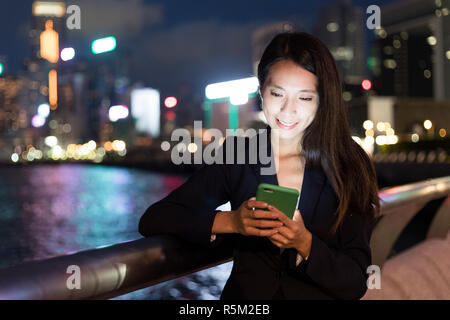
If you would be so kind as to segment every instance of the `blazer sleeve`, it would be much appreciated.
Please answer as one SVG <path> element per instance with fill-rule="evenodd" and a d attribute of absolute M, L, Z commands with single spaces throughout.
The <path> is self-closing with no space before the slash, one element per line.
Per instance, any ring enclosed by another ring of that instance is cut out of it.
<path fill-rule="evenodd" d="M 308 260 L 304 260 L 297 266 L 291 257 L 289 264 L 290 268 L 305 274 L 325 292 L 337 299 L 359 299 L 364 295 L 367 290 L 367 268 L 371 263 L 371 257 L 370 238 L 374 224 L 360 214 L 354 213 L 347 215 L 337 235 L 340 248 L 333 248 L 328 246 L 326 242 L 312 232 L 312 241 L 310 254 Z"/>
<path fill-rule="evenodd" d="M 154 235 L 167 234 L 173 235 L 178 237 L 193 244 L 200 245 L 206 247 L 214 247 L 219 245 L 223 240 L 226 234 L 218 234 L 215 241 L 211 241 L 211 233 L 214 220 L 216 215 L 221 210 L 215 210 L 218 206 L 227 202 L 230 200 L 229 172 L 229 165 L 213 163 L 215 164 L 204 164 L 195 172 L 179 187 L 171 192 L 164 198 L 151 205 L 145 212 L 140 219 L 139 224 L 139 233 L 146 237 Z M 222 153 L 224 148 L 220 147 L 221 151 Z"/>

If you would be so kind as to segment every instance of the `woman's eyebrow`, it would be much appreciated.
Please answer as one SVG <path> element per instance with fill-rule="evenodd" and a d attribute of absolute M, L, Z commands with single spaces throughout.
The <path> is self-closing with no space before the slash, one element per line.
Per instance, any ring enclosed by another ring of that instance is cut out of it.
<path fill-rule="evenodd" d="M 310 93 L 317 94 L 317 91 L 316 90 L 302 89 L 297 91 L 300 92 L 305 92 Z M 282 87 L 277 85 L 270 85 L 267 87 L 272 87 L 277 88 L 282 90 L 286 90 Z"/>

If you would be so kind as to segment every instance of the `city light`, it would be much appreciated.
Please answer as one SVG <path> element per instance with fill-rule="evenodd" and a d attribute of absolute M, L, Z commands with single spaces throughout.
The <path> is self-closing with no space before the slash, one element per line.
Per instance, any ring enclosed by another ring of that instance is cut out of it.
<path fill-rule="evenodd" d="M 170 148 L 170 143 L 167 141 L 163 141 L 160 146 L 163 151 L 168 151 Z"/>
<path fill-rule="evenodd" d="M 257 77 L 251 77 L 242 79 L 212 84 L 207 85 L 205 89 L 205 94 L 208 99 L 218 99 L 225 98 L 229 97 L 233 104 L 237 105 L 240 101 L 244 101 L 243 96 L 254 93 L 258 90 L 259 83 Z"/>
<path fill-rule="evenodd" d="M 60 55 L 62 60 L 64 61 L 68 61 L 74 58 L 75 56 L 75 52 L 74 48 L 68 47 L 70 48 L 65 48 L 61 50 L 61 54 Z"/>
<path fill-rule="evenodd" d="M 57 137 L 53 136 L 47 136 L 44 140 L 44 142 L 47 146 L 52 147 L 56 146 L 58 142 L 58 141 Z"/>
<path fill-rule="evenodd" d="M 380 132 L 385 130 L 386 128 L 385 123 L 383 122 L 378 122 L 376 126 L 377 130 L 380 131 Z"/>
<path fill-rule="evenodd" d="M 389 136 L 393 136 L 395 133 L 393 129 L 392 128 L 388 128 L 384 131 L 386 131 L 386 135 Z"/>
<path fill-rule="evenodd" d="M 109 152 L 110 151 L 112 150 L 112 143 L 109 141 L 108 141 L 104 143 L 104 149 Z"/>
<path fill-rule="evenodd" d="M 66 133 L 70 133 L 72 129 L 70 124 L 68 123 L 67 123 L 63 125 L 62 128 L 63 132 Z"/>
<path fill-rule="evenodd" d="M 351 92 L 346 91 L 344 92 L 343 93 L 343 97 L 344 101 L 348 102 L 352 100 L 352 96 Z"/>
<path fill-rule="evenodd" d="M 113 150 L 118 151 L 116 152 L 124 151 L 126 149 L 126 145 L 124 141 L 120 140 L 115 140 L 112 142 L 112 146 Z"/>
<path fill-rule="evenodd" d="M 176 117 L 176 113 L 174 111 L 170 110 L 171 111 L 167 111 L 165 114 L 165 119 L 169 121 L 173 121 Z"/>
<path fill-rule="evenodd" d="M 37 127 L 35 128 L 42 127 L 45 123 L 46 119 L 40 115 L 34 115 L 31 120 L 32 126 Z"/>
<path fill-rule="evenodd" d="M 92 44 L 91 49 L 94 54 L 98 54 L 113 51 L 116 47 L 116 38 L 112 36 L 103 38 L 93 41 Z"/>
<path fill-rule="evenodd" d="M 47 104 L 42 104 L 38 106 L 38 115 L 43 116 L 41 117 L 47 118 L 49 116 L 50 112 L 50 106 Z"/>
<path fill-rule="evenodd" d="M 18 162 L 19 160 L 19 155 L 17 153 L 13 153 L 11 156 L 11 160 L 14 162 Z"/>
<path fill-rule="evenodd" d="M 49 101 L 51 110 L 55 110 L 57 107 L 57 102 L 58 98 L 57 93 L 57 74 L 56 70 L 51 70 L 49 73 Z"/>
<path fill-rule="evenodd" d="M 396 135 L 389 135 L 388 137 L 387 135 L 387 140 L 388 144 L 396 144 L 398 141 L 398 136 Z"/>
<path fill-rule="evenodd" d="M 432 122 L 429 120 L 425 120 L 423 124 L 424 128 L 428 130 L 431 129 L 432 125 Z"/>
<path fill-rule="evenodd" d="M 2 63 L 0 63 L 0 76 L 3 72 L 3 70 L 4 68 Z"/>
<path fill-rule="evenodd" d="M 52 63 L 56 63 L 59 58 L 59 36 L 57 32 L 53 28 L 53 20 L 47 20 L 45 24 L 45 31 L 42 32 L 40 36 L 40 53 L 41 57 L 47 60 Z"/>
<path fill-rule="evenodd" d="M 378 135 L 375 140 L 376 144 L 379 145 L 383 145 L 387 143 L 386 136 L 384 135 Z"/>
<path fill-rule="evenodd" d="M 64 2 L 60 2 L 40 1 L 35 1 L 32 6 L 32 12 L 34 16 L 43 16 L 47 17 L 51 16 L 60 18 L 64 16 L 66 14 L 66 10 Z"/>
<path fill-rule="evenodd" d="M 383 63 L 385 67 L 385 68 L 390 69 L 395 69 L 397 66 L 397 64 L 395 60 L 393 59 L 385 59 L 383 62 Z"/>
<path fill-rule="evenodd" d="M 437 40 L 436 37 L 433 36 L 429 36 L 427 39 L 428 44 L 432 46 L 433 46 L 437 44 Z"/>
<path fill-rule="evenodd" d="M 399 49 L 401 47 L 401 43 L 399 39 L 398 41 L 397 39 L 393 41 L 393 46 L 395 49 Z"/>
<path fill-rule="evenodd" d="M 59 158 L 63 158 L 63 157 L 65 153 L 59 145 L 55 145 L 52 149 L 52 159 L 57 160 Z"/>
<path fill-rule="evenodd" d="M 91 150 L 91 151 L 96 149 L 96 142 L 92 140 L 90 140 L 87 145 L 88 149 Z"/>
<path fill-rule="evenodd" d="M 331 23 L 328 23 L 326 27 L 329 32 L 335 32 L 339 30 L 339 26 L 338 23 L 334 22 L 329 22 Z"/>
<path fill-rule="evenodd" d="M 241 91 L 237 90 L 230 96 L 230 98 L 229 99 L 231 104 L 236 105 L 242 105 L 247 103 L 248 101 L 248 93 L 244 90 Z"/>
<path fill-rule="evenodd" d="M 140 88 L 131 90 L 131 113 L 133 118 L 135 119 L 136 129 L 139 133 L 146 133 L 153 137 L 158 137 L 160 133 L 160 94 L 158 90 L 150 88 Z"/>
<path fill-rule="evenodd" d="M 177 100 L 176 98 L 171 96 L 172 97 L 167 97 L 164 101 L 164 105 L 168 108 L 172 108 L 176 106 L 177 104 Z"/>
<path fill-rule="evenodd" d="M 198 149 L 197 144 L 194 143 L 190 143 L 187 148 L 190 153 L 195 153 L 197 150 Z"/>
<path fill-rule="evenodd" d="M 372 144 L 373 145 L 375 141 L 374 137 L 372 136 L 367 136 L 364 140 L 365 144 L 371 145 L 369 144 Z"/>
<path fill-rule="evenodd" d="M 367 130 L 369 130 L 373 128 L 373 122 L 371 120 L 367 120 L 363 122 L 363 128 Z"/>
<path fill-rule="evenodd" d="M 370 80 L 366 79 L 365 78 L 362 82 L 362 88 L 365 90 L 370 90 L 372 86 L 372 84 Z"/>
<path fill-rule="evenodd" d="M 116 105 L 109 108 L 109 117 L 110 121 L 115 122 L 119 120 L 119 119 L 123 119 L 128 117 L 129 113 L 128 107 L 123 105 Z"/>

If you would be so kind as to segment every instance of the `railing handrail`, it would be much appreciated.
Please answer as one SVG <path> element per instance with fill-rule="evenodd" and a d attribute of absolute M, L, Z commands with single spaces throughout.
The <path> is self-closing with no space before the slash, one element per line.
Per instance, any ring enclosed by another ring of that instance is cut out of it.
<path fill-rule="evenodd" d="M 223 247 L 218 250 L 209 250 L 189 245 L 169 236 L 155 236 L 121 243 L 109 246 L 41 260 L 32 261 L 0 270 L 0 299 L 13 300 L 21 300 L 32 299 L 36 300 L 47 299 L 108 299 L 208 268 L 231 260 L 231 248 Z M 75 273 L 72 269 L 67 269 L 71 266 L 78 266 L 80 276 L 80 289 L 74 288 L 76 283 L 72 277 Z"/>
<path fill-rule="evenodd" d="M 232 260 L 232 248 L 222 247 L 211 249 L 195 247 L 169 236 L 154 236 L 113 245 L 42 260 L 32 261 L 0 270 L 0 299 L 106 299 L 122 295 L 143 288 L 176 278 Z M 450 176 L 441 178 L 380 190 L 382 215 L 384 210 L 394 208 L 413 201 L 430 201 L 450 194 Z M 81 276 L 80 289 L 69 289 L 66 283 L 71 282 L 72 272 L 68 273 L 68 266 L 78 266 Z"/>
<path fill-rule="evenodd" d="M 413 201 L 424 201 L 443 197 L 450 192 L 450 176 L 432 179 L 428 179 L 424 181 L 392 187 L 388 187 L 380 190 L 379 195 L 381 199 L 381 209 L 385 211 L 389 209 L 404 205 L 406 203 Z"/>

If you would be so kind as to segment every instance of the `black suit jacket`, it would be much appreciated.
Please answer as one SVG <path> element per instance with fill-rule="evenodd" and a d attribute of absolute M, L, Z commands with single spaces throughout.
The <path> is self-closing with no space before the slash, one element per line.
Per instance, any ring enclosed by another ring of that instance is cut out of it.
<path fill-rule="evenodd" d="M 261 175 L 260 169 L 265 166 L 259 161 L 252 165 L 247 156 L 244 164 L 218 164 L 204 165 L 191 176 L 185 183 L 161 200 L 153 204 L 146 210 L 139 223 L 139 232 L 145 236 L 161 234 L 172 234 L 184 240 L 206 247 L 213 247 L 225 242 L 233 246 L 233 267 L 229 278 L 222 292 L 221 299 L 271 299 L 279 288 L 287 299 L 357 299 L 363 296 L 367 289 L 367 268 L 371 263 L 371 251 L 369 243 L 373 225 L 365 217 L 365 213 L 349 211 L 339 232 L 332 237 L 328 232 L 333 222 L 333 212 L 337 209 L 338 199 L 324 172 L 319 168 L 312 168 L 310 164 L 306 163 L 300 199 L 298 206 L 306 227 L 312 234 L 312 245 L 309 259 L 296 266 L 295 262 L 297 254 L 296 249 L 286 249 L 283 253 L 265 237 L 245 236 L 238 234 L 219 234 L 214 242 L 210 242 L 211 230 L 218 206 L 230 201 L 232 210 L 237 210 L 243 202 L 256 195 L 258 183 L 268 183 L 278 185 L 276 174 L 270 175 Z M 236 144 L 239 139 L 244 139 L 247 153 L 250 138 L 232 137 L 225 140 Z M 269 137 L 266 146 L 270 155 L 272 150 Z"/>

